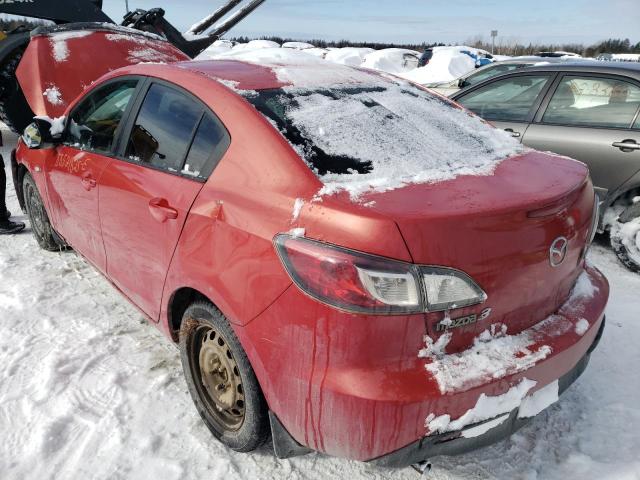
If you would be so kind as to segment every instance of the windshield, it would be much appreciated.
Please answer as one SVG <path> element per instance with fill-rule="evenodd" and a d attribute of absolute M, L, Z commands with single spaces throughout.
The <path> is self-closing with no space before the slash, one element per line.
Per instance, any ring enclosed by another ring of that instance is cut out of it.
<path fill-rule="evenodd" d="M 466 87 L 477 84 L 485 80 L 501 74 L 505 73 L 528 66 L 529 64 L 510 64 L 506 65 L 494 64 L 493 65 L 486 67 L 467 77 L 461 86 Z"/>
<path fill-rule="evenodd" d="M 489 174 L 500 160 L 516 152 L 520 146 L 511 137 L 495 129 L 451 103 L 407 83 L 390 82 L 378 82 L 372 86 L 361 85 L 311 89 L 291 88 L 253 92 L 246 98 L 273 123 L 325 184 L 324 194 L 339 190 L 348 190 L 355 198 L 368 189 L 385 190 L 399 187 L 407 183 L 424 183 L 451 178 L 461 174 Z"/>

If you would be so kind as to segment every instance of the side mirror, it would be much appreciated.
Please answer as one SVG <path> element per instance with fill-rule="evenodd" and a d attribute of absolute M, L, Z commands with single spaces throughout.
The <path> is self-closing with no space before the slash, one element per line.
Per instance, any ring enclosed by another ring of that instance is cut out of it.
<path fill-rule="evenodd" d="M 461 89 L 466 87 L 467 86 L 467 82 L 466 79 L 460 79 L 458 82 L 458 87 L 461 88 Z"/>
<path fill-rule="evenodd" d="M 35 117 L 33 122 L 26 128 L 22 136 L 22 139 L 27 147 L 31 149 L 35 149 L 46 148 L 46 146 L 54 145 L 60 143 L 65 123 L 65 117 L 53 119 L 46 117 Z"/>

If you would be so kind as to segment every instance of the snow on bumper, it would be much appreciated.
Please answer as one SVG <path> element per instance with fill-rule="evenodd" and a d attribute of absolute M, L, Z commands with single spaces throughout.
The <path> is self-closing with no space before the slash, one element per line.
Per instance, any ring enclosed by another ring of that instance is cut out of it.
<path fill-rule="evenodd" d="M 570 297 L 558 312 L 517 335 L 506 335 L 506 326 L 494 325 L 477 338 L 472 347 L 464 352 L 448 355 L 442 353 L 443 345 L 436 347 L 429 339 L 425 339 L 428 346 L 420 352 L 420 356 L 427 358 L 426 370 L 435 379 L 442 394 L 446 396 L 476 394 L 477 399 L 473 407 L 458 415 L 445 412 L 431 412 L 425 420 L 426 435 L 462 430 L 467 426 L 494 419 L 518 409 L 520 418 L 535 416 L 558 399 L 557 379 L 579 362 L 592 344 L 603 318 L 604 309 L 608 296 L 608 285 L 606 280 L 595 268 L 587 268 L 578 279 Z M 487 393 L 487 387 L 508 381 L 508 391 L 500 393 Z"/>

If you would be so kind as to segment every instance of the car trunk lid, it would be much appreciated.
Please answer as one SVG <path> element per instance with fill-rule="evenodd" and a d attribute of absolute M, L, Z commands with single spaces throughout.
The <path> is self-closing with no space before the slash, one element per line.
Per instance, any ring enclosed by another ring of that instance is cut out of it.
<path fill-rule="evenodd" d="M 486 329 L 503 332 L 503 324 L 508 334 L 516 334 L 551 315 L 566 301 L 582 268 L 591 229 L 594 195 L 586 166 L 573 160 L 531 151 L 524 155 L 507 159 L 499 165 L 492 176 L 465 176 L 435 184 L 418 184 L 391 191 L 366 195 L 362 199 L 370 208 L 395 219 L 415 263 L 455 268 L 469 274 L 488 295 L 487 301 L 482 304 L 449 312 L 427 314 L 427 331 L 436 338 L 441 334 L 437 326 L 444 318 L 472 317 L 467 325 L 453 329 L 447 351 L 459 351 L 472 345 L 475 338 Z M 561 247 L 565 238 L 567 242 L 565 258 L 550 259 L 552 246 Z"/>

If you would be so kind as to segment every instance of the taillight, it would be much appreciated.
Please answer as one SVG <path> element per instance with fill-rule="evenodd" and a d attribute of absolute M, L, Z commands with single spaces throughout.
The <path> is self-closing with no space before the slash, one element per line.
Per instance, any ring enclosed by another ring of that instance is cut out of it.
<path fill-rule="evenodd" d="M 287 235 L 278 235 L 275 239 L 275 246 L 286 270 L 298 287 L 313 298 L 343 310 L 359 313 L 392 314 L 442 311 L 480 303 L 486 300 L 486 294 L 463 272 L 447 268 L 421 266 L 367 254 L 304 238 Z"/>

